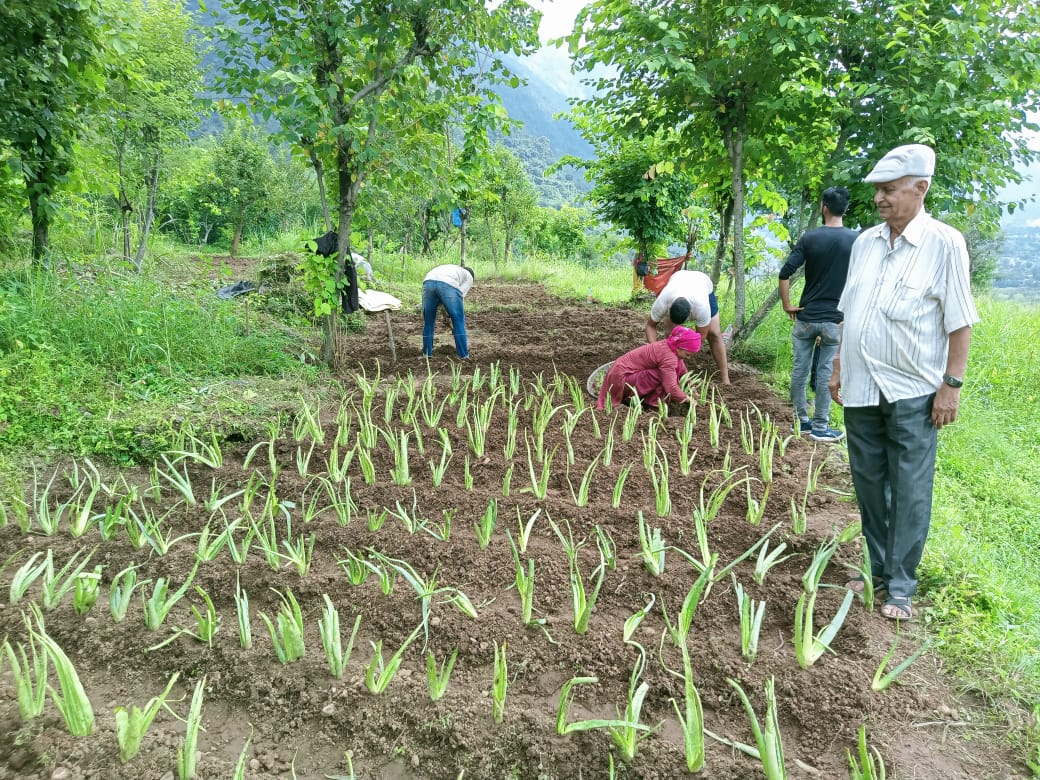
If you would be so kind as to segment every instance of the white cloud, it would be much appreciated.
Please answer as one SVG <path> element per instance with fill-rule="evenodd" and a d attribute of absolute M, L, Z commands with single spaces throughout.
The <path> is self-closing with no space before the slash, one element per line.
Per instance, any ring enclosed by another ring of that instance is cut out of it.
<path fill-rule="evenodd" d="M 575 18 L 579 10 L 587 4 L 589 0 L 529 0 L 531 6 L 541 11 L 543 16 L 539 32 L 542 42 L 567 35 L 572 31 Z"/>

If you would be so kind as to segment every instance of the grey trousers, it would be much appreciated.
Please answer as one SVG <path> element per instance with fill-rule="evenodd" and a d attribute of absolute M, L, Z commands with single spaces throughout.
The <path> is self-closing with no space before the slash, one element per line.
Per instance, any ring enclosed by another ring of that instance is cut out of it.
<path fill-rule="evenodd" d="M 851 471 L 861 514 L 862 530 L 870 553 L 873 576 L 883 578 L 891 596 L 913 596 L 917 587 L 916 569 L 921 559 L 930 524 L 937 440 L 937 431 L 930 419 L 934 393 L 926 396 L 892 402 L 882 399 L 878 406 L 844 408 L 844 414 Z"/>

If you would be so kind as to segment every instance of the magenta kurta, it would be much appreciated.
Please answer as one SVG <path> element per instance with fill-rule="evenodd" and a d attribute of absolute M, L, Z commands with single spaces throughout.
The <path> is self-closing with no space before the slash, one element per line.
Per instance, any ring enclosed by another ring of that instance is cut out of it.
<path fill-rule="evenodd" d="M 633 387 L 640 400 L 654 406 L 665 396 L 680 402 L 688 399 L 679 386 L 678 379 L 688 370 L 665 340 L 659 340 L 636 348 L 626 353 L 614 361 L 603 382 L 596 405 L 596 409 L 604 409 L 609 395 L 613 407 L 623 403 L 631 397 Z"/>

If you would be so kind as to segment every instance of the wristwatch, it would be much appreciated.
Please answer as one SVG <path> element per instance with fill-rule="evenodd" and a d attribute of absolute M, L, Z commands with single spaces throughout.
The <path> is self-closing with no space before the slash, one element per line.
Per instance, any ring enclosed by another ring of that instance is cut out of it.
<path fill-rule="evenodd" d="M 949 374 L 943 374 L 942 381 L 947 385 L 953 388 L 960 388 L 963 384 L 963 379 L 955 377 Z"/>

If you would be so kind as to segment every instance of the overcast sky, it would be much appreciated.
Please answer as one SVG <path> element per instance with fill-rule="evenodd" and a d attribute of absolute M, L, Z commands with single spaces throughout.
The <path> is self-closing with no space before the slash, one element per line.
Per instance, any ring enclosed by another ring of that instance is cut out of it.
<path fill-rule="evenodd" d="M 587 4 L 588 0 L 528 0 L 531 6 L 543 12 L 543 16 L 540 31 L 540 36 L 543 42 L 549 39 L 563 36 L 570 33 L 573 28 L 573 23 L 578 11 Z"/>

